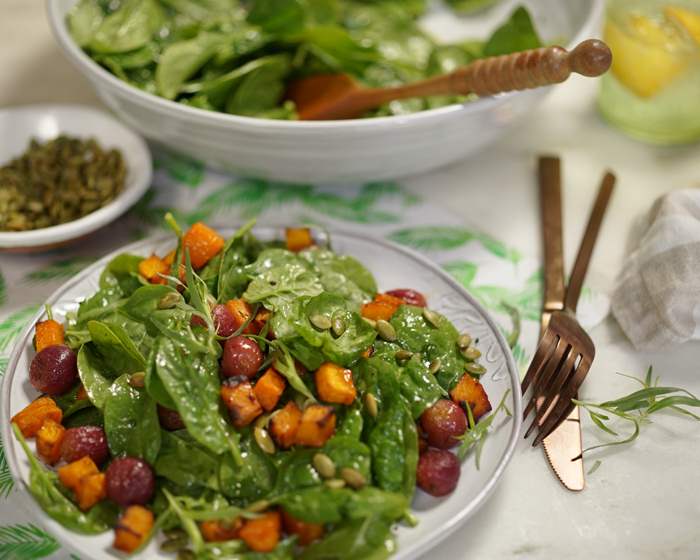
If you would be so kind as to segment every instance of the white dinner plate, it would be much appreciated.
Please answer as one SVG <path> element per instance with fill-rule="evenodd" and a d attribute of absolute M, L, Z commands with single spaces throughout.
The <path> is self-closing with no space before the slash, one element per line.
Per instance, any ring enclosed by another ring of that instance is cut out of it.
<path fill-rule="evenodd" d="M 456 281 L 430 261 L 414 252 L 384 240 L 355 233 L 334 231 L 332 235 L 333 248 L 336 252 L 356 257 L 375 275 L 380 289 L 413 288 L 425 294 L 431 308 L 447 316 L 459 330 L 469 332 L 478 343 L 487 373 L 481 378 L 494 409 L 506 392 L 511 391 L 505 401 L 513 414 L 509 419 L 504 415 L 495 422 L 482 453 L 480 469 L 476 469 L 474 457 L 469 455 L 463 463 L 459 484 L 451 495 L 437 499 L 417 490 L 413 503 L 413 510 L 420 523 L 415 528 L 397 527 L 398 559 L 414 558 L 434 546 L 467 521 L 490 496 L 512 456 L 521 426 L 521 403 L 518 372 L 507 343 L 489 314 Z M 28 462 L 11 429 L 9 419 L 39 395 L 28 382 L 28 369 L 33 356 L 32 341 L 34 323 L 42 316 L 38 314 L 16 342 L 4 377 L 0 401 L 2 432 L 7 460 L 15 480 L 27 481 L 29 473 Z M 127 246 L 105 257 L 72 279 L 54 293 L 48 300 L 57 319 L 63 320 L 67 312 L 75 310 L 81 301 L 96 291 L 100 273 L 107 262 L 119 253 L 129 252 L 146 256 L 154 252 L 164 254 L 174 246 L 173 236 L 166 238 L 148 239 Z M 83 558 L 102 560 L 122 558 L 111 546 L 113 535 L 111 531 L 97 536 L 85 536 L 70 532 L 47 516 L 33 500 L 27 499 L 31 512 L 38 522 Z M 173 558 L 159 552 L 156 543 L 152 542 L 137 558 Z M 282 229 L 258 228 L 254 232 L 262 239 L 281 238 Z M 234 231 L 222 231 L 227 236 Z"/>

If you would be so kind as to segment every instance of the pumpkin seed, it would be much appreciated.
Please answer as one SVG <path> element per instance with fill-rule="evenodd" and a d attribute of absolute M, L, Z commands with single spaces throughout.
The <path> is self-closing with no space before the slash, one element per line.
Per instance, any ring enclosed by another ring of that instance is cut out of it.
<path fill-rule="evenodd" d="M 341 479 L 333 478 L 335 479 L 329 479 L 324 482 L 325 486 L 331 489 L 339 489 L 344 488 L 346 484 L 345 480 Z"/>
<path fill-rule="evenodd" d="M 180 294 L 174 291 L 167 294 L 160 299 L 158 303 L 157 308 L 162 310 L 166 309 L 170 309 L 176 306 L 180 302 L 181 298 Z"/>
<path fill-rule="evenodd" d="M 159 547 L 161 551 L 166 552 L 177 552 L 186 547 L 189 542 L 187 535 L 183 537 L 178 537 L 169 539 L 164 541 Z"/>
<path fill-rule="evenodd" d="M 366 485 L 366 480 L 364 476 L 358 471 L 352 468 L 348 467 L 341 469 L 340 473 L 343 480 L 350 486 L 354 489 L 359 489 Z"/>
<path fill-rule="evenodd" d="M 439 314 L 427 308 L 424 308 L 422 314 L 425 320 L 431 325 L 436 328 L 440 328 L 440 321 L 441 319 Z"/>
<path fill-rule="evenodd" d="M 187 537 L 187 533 L 184 530 L 177 528 L 173 529 L 171 529 L 163 531 L 164 535 L 166 539 L 185 538 Z"/>
<path fill-rule="evenodd" d="M 270 455 L 275 454 L 276 450 L 274 442 L 269 434 L 268 430 L 261 426 L 256 425 L 253 431 L 255 440 L 258 445 L 263 452 Z"/>
<path fill-rule="evenodd" d="M 442 364 L 441 359 L 437 358 L 432 361 L 431 362 L 429 366 L 429 370 L 428 370 L 431 375 L 435 375 L 441 368 Z"/>
<path fill-rule="evenodd" d="M 483 375 L 487 371 L 485 367 L 475 362 L 465 364 L 465 370 L 470 373 L 474 375 Z"/>
<path fill-rule="evenodd" d="M 313 456 L 312 461 L 313 465 L 316 470 L 323 478 L 330 479 L 335 477 L 336 471 L 336 466 L 332 459 L 327 455 L 323 453 L 318 453 Z"/>
<path fill-rule="evenodd" d="M 395 358 L 399 361 L 401 362 L 409 360 L 414 354 L 412 354 L 414 353 L 404 349 L 399 349 L 395 354 Z"/>
<path fill-rule="evenodd" d="M 464 358 L 470 361 L 473 361 L 477 359 L 481 356 L 481 352 L 477 348 L 473 347 L 469 347 L 462 350 L 461 353 Z"/>
<path fill-rule="evenodd" d="M 335 336 L 338 337 L 342 336 L 345 332 L 347 328 L 346 324 L 342 317 L 335 317 L 332 322 L 332 331 Z"/>
<path fill-rule="evenodd" d="M 141 371 L 142 372 L 136 372 L 132 374 L 129 378 L 128 382 L 131 387 L 138 388 L 143 388 L 145 385 L 145 379 L 146 373 Z"/>
<path fill-rule="evenodd" d="M 368 413 L 374 418 L 376 418 L 378 414 L 378 405 L 376 397 L 371 393 L 366 393 L 364 396 L 364 403 Z"/>
<path fill-rule="evenodd" d="M 179 551 L 177 555 L 176 560 L 196 560 L 196 556 L 194 552 L 192 550 L 188 549 L 183 549 Z"/>
<path fill-rule="evenodd" d="M 463 350 L 463 349 L 467 348 L 471 345 L 472 341 L 472 338 L 468 333 L 464 333 L 458 338 L 457 343 L 459 348 Z"/>
<path fill-rule="evenodd" d="M 257 501 L 250 504 L 246 509 L 247 512 L 252 513 L 259 513 L 264 511 L 269 508 L 271 504 L 269 500 L 262 499 Z"/>
<path fill-rule="evenodd" d="M 365 317 L 362 317 L 363 320 L 373 328 L 375 328 L 376 330 L 377 323 L 376 321 Z"/>
<path fill-rule="evenodd" d="M 309 319 L 313 326 L 321 330 L 326 330 L 330 329 L 332 325 L 332 321 L 328 316 L 320 314 L 316 314 L 309 317 Z"/>
<path fill-rule="evenodd" d="M 384 340 L 390 342 L 396 341 L 397 337 L 397 334 L 393 326 L 388 322 L 382 319 L 379 319 L 376 324 L 376 328 L 380 337 Z"/>

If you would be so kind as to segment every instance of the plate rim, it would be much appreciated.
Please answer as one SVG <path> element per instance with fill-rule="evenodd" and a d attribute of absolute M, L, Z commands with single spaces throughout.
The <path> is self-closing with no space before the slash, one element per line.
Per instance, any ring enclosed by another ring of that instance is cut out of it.
<path fill-rule="evenodd" d="M 510 422 L 511 430 L 506 446 L 488 480 L 475 497 L 446 523 L 426 536 L 423 542 L 418 543 L 408 550 L 401 550 L 399 541 L 396 554 L 392 558 L 403 560 L 414 558 L 436 546 L 457 530 L 484 505 L 497 486 L 514 455 L 522 425 L 522 398 L 520 392 L 520 375 L 508 343 L 492 316 L 468 291 L 434 261 L 414 250 L 378 236 L 334 227 L 326 232 L 332 238 L 336 236 L 353 238 L 380 245 L 388 249 L 402 253 L 438 276 L 452 288 L 459 292 L 478 311 L 494 336 L 505 358 L 513 401 L 513 408 Z M 9 414 L 10 410 L 10 393 L 19 360 L 35 324 L 46 313 L 41 306 L 14 341 L 0 389 L 0 410 L 6 411 L 0 418 L 1 433 L 4 444 L 6 460 L 15 483 L 23 487 L 23 494 L 20 502 L 38 524 L 54 534 L 59 533 L 56 539 L 71 552 L 85 553 L 74 546 L 72 539 L 60 538 L 60 533 L 65 532 L 75 535 L 45 513 L 28 490 L 26 481 L 22 478 L 18 463 L 17 442 L 12 430 Z M 141 249 L 146 246 L 172 239 L 171 235 L 160 235 L 152 236 L 120 247 L 110 252 L 60 286 L 45 300 L 45 304 L 53 304 L 67 291 L 83 281 L 94 272 L 101 269 L 118 254 Z M 279 232 L 285 226 L 261 225 L 253 228 L 253 232 Z M 225 235 L 231 235 L 237 229 L 228 226 L 217 229 Z M 80 535 L 88 538 L 92 535 Z"/>

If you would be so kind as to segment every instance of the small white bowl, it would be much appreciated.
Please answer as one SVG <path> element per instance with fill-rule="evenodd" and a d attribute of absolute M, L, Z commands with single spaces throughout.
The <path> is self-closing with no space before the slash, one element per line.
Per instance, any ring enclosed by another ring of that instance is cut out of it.
<path fill-rule="evenodd" d="M 73 105 L 31 105 L 0 110 L 0 165 L 4 165 L 25 152 L 32 138 L 45 142 L 63 134 L 74 137 L 95 138 L 102 148 L 120 150 L 127 166 L 127 174 L 123 190 L 114 200 L 101 208 L 79 219 L 52 227 L 20 232 L 0 231 L 0 251 L 19 252 L 44 250 L 63 245 L 83 237 L 116 219 L 139 200 L 150 186 L 152 177 L 152 162 L 149 148 L 143 139 L 106 113 L 92 108 Z"/>

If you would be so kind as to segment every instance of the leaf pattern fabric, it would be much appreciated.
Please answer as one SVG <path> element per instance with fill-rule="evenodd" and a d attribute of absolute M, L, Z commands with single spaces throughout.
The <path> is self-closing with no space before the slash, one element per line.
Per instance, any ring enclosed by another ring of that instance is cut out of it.
<path fill-rule="evenodd" d="M 524 254 L 482 231 L 478 223 L 466 224 L 462 218 L 430 203 L 419 194 L 408 192 L 400 183 L 385 181 L 336 188 L 324 185 L 294 184 L 238 177 L 209 171 L 201 162 L 176 154 L 157 150 L 154 154 L 155 170 L 153 186 L 129 212 L 114 223 L 77 244 L 45 254 L 25 255 L 3 255 L 0 273 L 0 377 L 6 368 L 13 343 L 51 293 L 101 257 L 129 243 L 150 235 L 161 235 L 165 228 L 162 216 L 170 210 L 181 223 L 206 222 L 213 226 L 233 228 L 252 217 L 258 217 L 261 225 L 283 226 L 296 223 L 348 230 L 385 238 L 419 251 L 440 264 L 493 314 L 505 335 L 512 339 L 514 357 L 522 370 L 527 366 L 537 338 L 542 286 L 540 264 L 537 258 Z M 0 441 L 0 559 L 31 560 L 42 558 L 79 560 L 60 545 L 55 538 L 33 524 L 34 520 L 13 505 L 23 491 L 12 479 Z M 586 316 L 602 320 L 607 313 L 607 297 L 588 293 L 579 304 Z"/>

